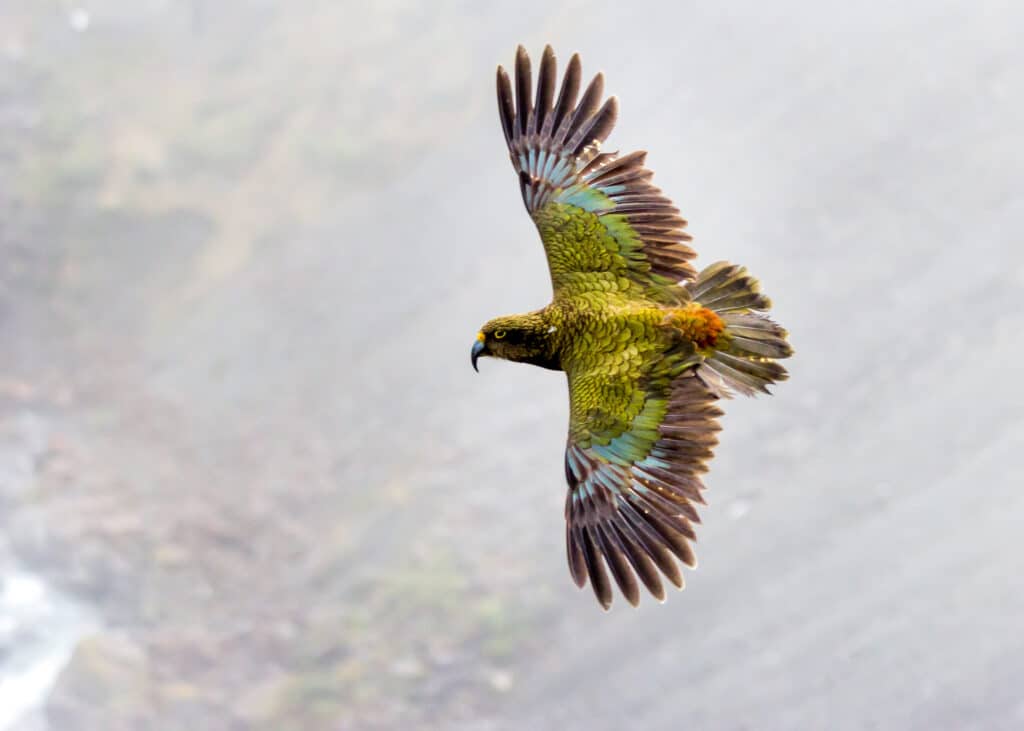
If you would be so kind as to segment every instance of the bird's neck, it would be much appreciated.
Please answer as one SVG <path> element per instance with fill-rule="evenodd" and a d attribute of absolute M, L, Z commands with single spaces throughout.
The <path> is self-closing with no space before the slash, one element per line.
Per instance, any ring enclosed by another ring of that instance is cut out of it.
<path fill-rule="evenodd" d="M 562 313 L 550 305 L 542 309 L 528 313 L 522 317 L 529 320 L 537 345 L 530 354 L 524 357 L 520 361 L 551 370 L 563 370 L 561 360 L 562 327 L 563 323 Z"/>

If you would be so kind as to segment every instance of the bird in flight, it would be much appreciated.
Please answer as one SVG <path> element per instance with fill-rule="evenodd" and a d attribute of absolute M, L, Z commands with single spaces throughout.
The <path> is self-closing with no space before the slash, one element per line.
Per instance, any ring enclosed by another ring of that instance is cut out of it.
<path fill-rule="evenodd" d="M 497 69 L 497 94 L 500 119 L 525 206 L 539 232 L 546 253 L 553 289 L 553 302 L 534 312 L 498 317 L 483 325 L 470 352 L 473 368 L 484 355 L 566 372 L 571 415 L 565 456 L 567 553 L 571 576 L 581 589 L 588 580 L 602 608 L 609 609 L 614 595 L 608 573 L 634 607 L 639 602 L 639 580 L 659 602 L 665 598 L 662 575 L 678 588 L 685 586 L 679 563 L 695 568 L 694 525 L 700 521 L 694 504 L 703 504 L 701 476 L 717 442 L 719 399 L 737 393 L 751 396 L 788 376 L 777 360 L 792 355 L 785 330 L 763 314 L 771 303 L 745 268 L 721 261 L 697 273 L 690 262 L 695 256 L 678 210 L 653 183 L 642 151 L 621 155 L 600 149 L 617 121 L 617 98 L 603 99 L 603 75 L 596 75 L 580 96 L 581 64 L 578 55 L 571 57 L 556 95 L 556 61 L 551 46 L 544 48 L 534 93 L 529 55 L 520 45 L 515 58 L 514 86 L 503 67 Z"/>

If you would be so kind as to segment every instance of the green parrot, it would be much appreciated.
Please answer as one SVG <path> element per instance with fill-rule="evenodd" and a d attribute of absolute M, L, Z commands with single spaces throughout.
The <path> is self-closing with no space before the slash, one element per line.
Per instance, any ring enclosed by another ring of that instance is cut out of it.
<path fill-rule="evenodd" d="M 566 503 L 566 540 L 570 575 L 581 589 L 588 579 L 601 606 L 608 610 L 614 596 L 608 572 L 631 605 L 639 603 L 639 581 L 661 602 L 665 596 L 661 574 L 679 589 L 685 585 L 679 563 L 695 568 L 694 525 L 700 521 L 694 504 L 703 504 L 701 476 L 717 442 L 718 399 L 737 393 L 751 395 L 788 376 L 777 360 L 792 355 L 785 330 L 763 314 L 771 305 L 745 268 L 720 261 L 697 273 L 690 262 L 695 256 L 678 210 L 651 181 L 652 172 L 644 166 L 646 152 L 626 154 L 599 151 L 617 121 L 617 98 L 603 99 L 603 75 L 597 74 L 580 97 L 581 65 L 578 55 L 571 57 L 556 98 L 556 61 L 550 45 L 543 52 L 533 96 L 530 58 L 520 45 L 516 54 L 514 94 L 507 72 L 497 67 L 497 94 L 501 122 L 526 208 L 539 232 L 547 256 L 553 289 L 552 303 L 534 312 L 495 318 L 482 326 L 470 353 L 474 370 L 480 357 L 489 356 L 566 372 L 571 409 L 564 468 L 569 488 Z"/>

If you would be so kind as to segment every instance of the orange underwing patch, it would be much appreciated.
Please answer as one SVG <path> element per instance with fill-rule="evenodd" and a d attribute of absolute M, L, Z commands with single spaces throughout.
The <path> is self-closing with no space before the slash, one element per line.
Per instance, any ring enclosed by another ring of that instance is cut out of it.
<path fill-rule="evenodd" d="M 713 348 L 726 326 L 719 316 L 713 311 L 696 302 L 692 302 L 686 306 L 676 309 L 672 317 L 672 324 L 686 337 L 695 343 L 699 349 Z"/>

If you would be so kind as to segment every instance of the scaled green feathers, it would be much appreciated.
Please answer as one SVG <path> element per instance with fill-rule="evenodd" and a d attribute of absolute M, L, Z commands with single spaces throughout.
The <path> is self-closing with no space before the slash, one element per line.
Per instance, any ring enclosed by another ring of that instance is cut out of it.
<path fill-rule="evenodd" d="M 783 329 L 762 314 L 771 304 L 744 268 L 720 262 L 697 274 L 689 262 L 695 256 L 677 209 L 651 182 L 643 151 L 622 156 L 599 152 L 618 115 L 614 96 L 601 103 L 604 77 L 597 75 L 578 100 L 582 70 L 577 55 L 569 61 L 557 99 L 554 53 L 547 47 L 541 60 L 534 97 L 529 58 L 521 46 L 516 55 L 515 88 L 501 66 L 497 78 L 499 114 L 526 208 L 536 224 L 547 255 L 553 288 L 553 302 L 539 311 L 497 318 L 483 325 L 472 351 L 473 366 L 484 355 L 565 371 L 569 383 L 570 421 L 566 451 L 567 503 L 567 550 L 571 574 L 581 588 L 588 579 L 602 607 L 609 608 L 613 597 L 608 573 L 633 605 L 639 601 L 639 580 L 658 600 L 664 599 L 663 576 L 678 587 L 684 586 L 679 562 L 695 567 L 693 524 L 700 521 L 693 504 L 703 503 L 701 475 L 717 441 L 717 400 L 734 392 L 750 395 L 787 376 L 776 360 L 792 354 Z"/>

